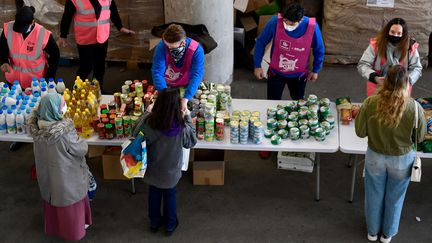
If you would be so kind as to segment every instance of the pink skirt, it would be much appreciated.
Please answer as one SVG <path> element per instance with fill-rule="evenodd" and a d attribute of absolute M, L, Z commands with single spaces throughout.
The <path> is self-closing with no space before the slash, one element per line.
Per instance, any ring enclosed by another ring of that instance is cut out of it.
<path fill-rule="evenodd" d="M 85 198 L 78 202 L 72 205 L 64 207 L 57 207 L 53 206 L 44 200 L 43 202 L 45 225 L 45 233 L 50 236 L 55 236 L 60 237 L 64 239 L 73 241 L 82 239 L 85 235 L 86 231 L 85 229 L 85 225 L 91 225 L 92 222 L 91 212 L 88 195 Z"/>

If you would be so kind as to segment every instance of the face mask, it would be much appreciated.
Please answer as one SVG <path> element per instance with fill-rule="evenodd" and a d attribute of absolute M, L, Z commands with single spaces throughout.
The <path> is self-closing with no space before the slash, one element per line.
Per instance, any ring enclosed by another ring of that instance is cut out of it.
<path fill-rule="evenodd" d="M 402 38 L 403 37 L 392 36 L 394 35 L 389 35 L 389 39 L 388 37 L 390 43 L 395 44 L 399 43 Z"/>
<path fill-rule="evenodd" d="M 67 111 L 67 105 L 66 102 L 61 110 L 62 115 L 64 115 Z"/>
<path fill-rule="evenodd" d="M 285 29 L 290 32 L 290 31 L 294 31 L 299 25 L 299 23 L 297 23 L 293 26 L 289 25 L 284 22 L 283 21 L 284 27 Z"/>
<path fill-rule="evenodd" d="M 186 48 L 185 44 L 182 43 L 179 47 L 171 49 L 169 49 L 170 54 L 176 63 L 177 62 L 183 57 L 183 56 L 185 52 Z"/>

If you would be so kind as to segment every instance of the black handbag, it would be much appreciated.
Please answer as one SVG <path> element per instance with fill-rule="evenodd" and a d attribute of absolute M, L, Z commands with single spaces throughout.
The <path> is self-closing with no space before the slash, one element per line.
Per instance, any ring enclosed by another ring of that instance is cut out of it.
<path fill-rule="evenodd" d="M 216 42 L 210 35 L 205 25 L 201 24 L 196 25 L 192 25 L 181 23 L 173 22 L 171 23 L 170 23 L 158 26 L 154 26 L 151 31 L 152 35 L 156 36 L 157 37 L 162 38 L 163 33 L 168 26 L 172 24 L 176 24 L 181 25 L 186 32 L 187 37 L 189 37 L 200 43 L 204 50 L 204 53 L 207 54 L 209 53 L 217 47 L 217 43 Z"/>

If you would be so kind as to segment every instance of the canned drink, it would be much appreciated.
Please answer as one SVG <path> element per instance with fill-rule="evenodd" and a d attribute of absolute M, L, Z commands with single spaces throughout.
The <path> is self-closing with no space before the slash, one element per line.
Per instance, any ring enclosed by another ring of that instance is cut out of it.
<path fill-rule="evenodd" d="M 123 132 L 123 126 L 119 126 L 121 127 L 116 127 L 116 134 L 117 138 L 119 135 L 123 135 L 124 130 Z"/>
<path fill-rule="evenodd" d="M 123 85 L 122 88 L 122 94 L 129 94 L 130 90 L 128 85 Z"/>
<path fill-rule="evenodd" d="M 271 144 L 275 145 L 279 145 L 280 144 L 282 140 L 280 136 L 278 135 L 273 135 L 271 138 Z"/>
<path fill-rule="evenodd" d="M 120 108 L 122 102 L 121 101 L 121 94 L 120 92 L 116 92 L 115 94 L 114 92 L 114 100 L 117 106 L 117 108 Z"/>
<path fill-rule="evenodd" d="M 282 121 L 278 121 L 277 124 L 277 128 L 280 129 L 285 129 L 287 127 L 288 123 L 286 120 L 280 120 Z"/>
<path fill-rule="evenodd" d="M 277 134 L 283 139 L 287 139 L 289 134 L 287 130 L 284 129 L 280 129 L 282 130 L 279 130 Z"/>
<path fill-rule="evenodd" d="M 270 129 L 274 129 L 272 130 L 276 129 L 277 125 L 277 121 L 275 119 L 271 118 L 267 120 L 267 128 Z"/>
<path fill-rule="evenodd" d="M 294 140 L 299 140 L 300 138 L 300 130 L 296 127 L 292 127 L 291 129 L 290 127 L 290 131 L 289 133 L 290 139 L 296 141 Z"/>
<path fill-rule="evenodd" d="M 279 111 L 278 109 L 276 116 L 277 120 L 286 120 L 288 115 L 286 110 L 282 109 L 280 109 Z"/>
<path fill-rule="evenodd" d="M 301 127 L 300 125 L 300 130 L 302 140 L 303 139 L 308 139 L 310 136 L 310 128 L 306 125 L 302 125 Z"/>

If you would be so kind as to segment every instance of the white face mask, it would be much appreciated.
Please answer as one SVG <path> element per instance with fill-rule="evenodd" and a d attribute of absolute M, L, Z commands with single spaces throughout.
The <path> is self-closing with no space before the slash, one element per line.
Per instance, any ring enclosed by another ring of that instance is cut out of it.
<path fill-rule="evenodd" d="M 299 26 L 299 23 L 296 23 L 294 26 L 288 25 L 284 22 L 283 22 L 285 30 L 290 31 L 288 32 L 293 31 Z"/>
<path fill-rule="evenodd" d="M 64 115 L 67 111 L 67 105 L 66 102 L 61 110 L 62 115 Z"/>

